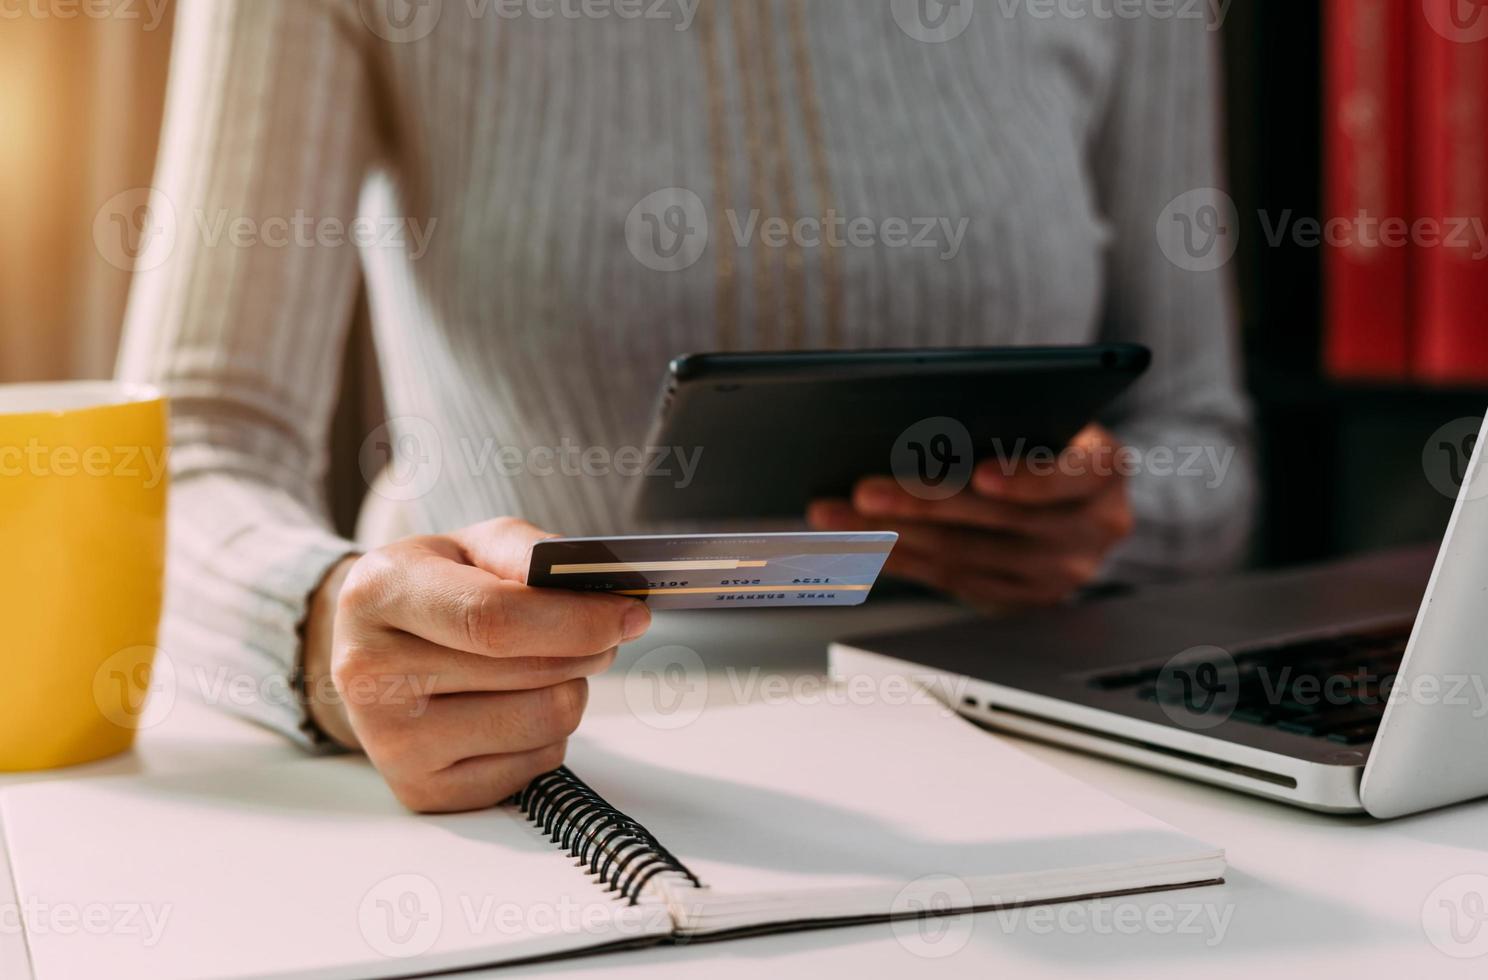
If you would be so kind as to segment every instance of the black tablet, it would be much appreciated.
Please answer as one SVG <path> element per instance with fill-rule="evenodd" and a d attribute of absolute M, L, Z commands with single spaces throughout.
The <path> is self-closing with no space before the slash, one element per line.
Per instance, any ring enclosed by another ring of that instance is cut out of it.
<path fill-rule="evenodd" d="M 671 363 L 648 447 L 666 447 L 669 466 L 652 468 L 639 480 L 630 510 L 637 521 L 648 524 L 681 521 L 802 517 L 811 499 L 847 496 L 859 478 L 877 474 L 893 475 L 913 493 L 942 498 L 963 489 L 975 464 L 987 459 L 1008 459 L 1061 448 L 1149 367 L 1151 352 L 1135 344 L 1083 347 L 980 348 L 706 354 L 686 355 Z"/>

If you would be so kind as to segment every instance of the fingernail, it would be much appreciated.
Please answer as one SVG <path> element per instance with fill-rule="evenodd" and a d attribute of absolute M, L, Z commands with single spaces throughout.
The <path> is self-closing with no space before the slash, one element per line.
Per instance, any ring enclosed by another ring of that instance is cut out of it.
<path fill-rule="evenodd" d="M 1006 482 L 999 474 L 984 470 L 976 473 L 976 489 L 983 494 L 994 495 L 1001 493 L 1005 488 Z"/>
<path fill-rule="evenodd" d="M 860 509 L 875 512 L 890 510 L 894 505 L 894 495 L 886 489 L 881 487 L 868 486 L 859 491 L 857 502 Z"/>
<path fill-rule="evenodd" d="M 645 634 L 648 630 L 652 620 L 652 616 L 647 606 L 637 601 L 626 613 L 622 623 L 622 632 L 623 640 L 627 642 L 637 639 Z"/>

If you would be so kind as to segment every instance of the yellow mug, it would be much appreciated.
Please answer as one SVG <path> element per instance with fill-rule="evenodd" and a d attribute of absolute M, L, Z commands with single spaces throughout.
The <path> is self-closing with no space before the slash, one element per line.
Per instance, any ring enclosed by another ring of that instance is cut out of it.
<path fill-rule="evenodd" d="M 0 625 L 3 629 L 3 678 L 0 682 L 0 771 L 36 770 L 78 764 L 123 752 L 132 745 L 148 692 L 163 599 L 166 535 L 168 412 L 165 400 L 153 389 L 111 381 L 0 386 Z"/>

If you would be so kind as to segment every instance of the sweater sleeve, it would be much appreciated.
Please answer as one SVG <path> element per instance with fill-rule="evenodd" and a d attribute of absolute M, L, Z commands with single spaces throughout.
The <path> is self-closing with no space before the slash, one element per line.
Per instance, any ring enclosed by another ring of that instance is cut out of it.
<path fill-rule="evenodd" d="M 119 367 L 122 378 L 156 384 L 172 399 L 172 480 L 167 602 L 161 645 L 182 687 L 308 744 L 302 711 L 290 684 L 310 595 L 332 566 L 354 547 L 331 531 L 322 492 L 340 363 L 360 277 L 358 256 L 349 231 L 374 145 L 365 61 L 354 25 L 328 0 L 180 0 L 164 132 L 147 231 L 162 238 L 140 252 Z"/>
<path fill-rule="evenodd" d="M 1114 234 L 1108 256 L 1104 339 L 1144 343 L 1154 354 L 1152 370 L 1113 408 L 1107 423 L 1130 450 L 1122 462 L 1128 473 L 1137 525 L 1134 535 L 1113 554 L 1107 577 L 1130 582 L 1216 572 L 1235 566 L 1247 552 L 1254 493 L 1253 456 L 1249 409 L 1240 381 L 1230 261 L 1239 232 L 1238 219 L 1223 186 L 1218 147 L 1220 108 L 1215 34 L 1199 19 L 1142 17 L 1114 24 L 1122 32 L 1119 62 L 1089 163 L 1102 211 Z"/>

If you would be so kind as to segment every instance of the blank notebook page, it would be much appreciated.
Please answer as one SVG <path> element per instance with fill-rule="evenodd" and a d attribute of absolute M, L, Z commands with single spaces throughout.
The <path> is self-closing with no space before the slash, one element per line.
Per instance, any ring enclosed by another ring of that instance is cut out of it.
<path fill-rule="evenodd" d="M 680 903 L 724 903 L 764 909 L 790 906 L 800 918 L 882 914 L 905 885 L 927 875 L 951 875 L 975 887 L 977 879 L 1000 879 L 997 894 L 974 888 L 978 905 L 1038 899 L 1054 871 L 1063 882 L 1090 886 L 1057 889 L 1067 896 L 1208 880 L 1222 875 L 1223 853 L 1034 759 L 1014 745 L 963 721 L 938 704 L 845 705 L 823 702 L 708 709 L 685 727 L 662 731 L 632 716 L 590 718 L 570 744 L 568 766 L 615 806 L 638 820 L 708 886 L 708 894 L 679 894 Z M 838 894 L 837 904 L 807 899 L 806 893 Z"/>
<path fill-rule="evenodd" d="M 30 931 L 28 939 L 37 980 L 118 977 L 260 977 L 369 978 L 407 975 L 535 956 L 669 933 L 673 925 L 662 908 L 629 908 L 593 884 L 513 809 L 431 818 L 415 818 L 396 801 L 375 771 L 359 759 L 332 759 L 176 778 L 110 778 L 9 789 L 0 799 L 18 893 L 43 908 L 147 906 L 165 924 L 154 944 L 142 931 Z"/>

